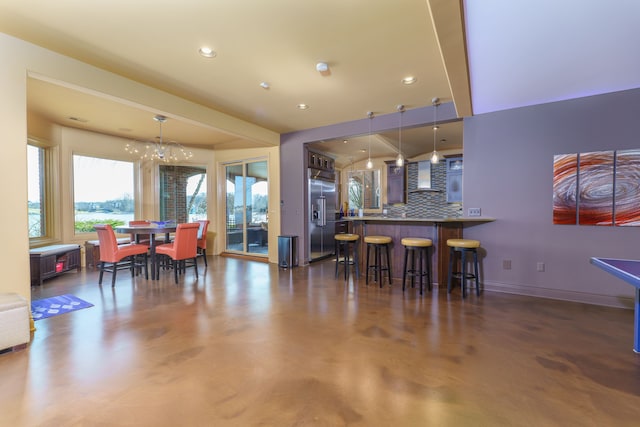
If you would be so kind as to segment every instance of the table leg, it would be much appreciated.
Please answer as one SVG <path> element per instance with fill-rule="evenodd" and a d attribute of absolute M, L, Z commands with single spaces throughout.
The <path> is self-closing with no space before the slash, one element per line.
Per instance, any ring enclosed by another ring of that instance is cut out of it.
<path fill-rule="evenodd" d="M 640 288 L 635 288 L 635 311 L 634 334 L 634 346 L 633 351 L 640 354 Z"/>
<path fill-rule="evenodd" d="M 155 242 L 155 234 L 151 233 L 150 236 L 150 246 L 151 268 L 151 278 L 152 280 L 156 280 L 156 263 Z"/>

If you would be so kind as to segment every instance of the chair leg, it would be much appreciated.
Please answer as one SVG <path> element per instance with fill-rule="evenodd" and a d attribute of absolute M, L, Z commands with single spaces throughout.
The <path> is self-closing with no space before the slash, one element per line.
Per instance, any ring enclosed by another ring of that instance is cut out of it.
<path fill-rule="evenodd" d="M 101 261 L 100 264 L 99 282 L 99 286 L 100 285 L 102 284 L 103 276 L 104 271 L 105 263 L 104 261 Z"/>
<path fill-rule="evenodd" d="M 452 292 L 452 283 L 453 267 L 455 255 L 455 251 L 453 247 L 451 249 L 450 247 L 449 262 L 448 274 L 447 283 L 447 292 L 450 293 Z"/>
<path fill-rule="evenodd" d="M 193 258 L 195 273 L 197 279 L 198 277 L 198 272 L 197 259 L 195 258 Z"/>
<path fill-rule="evenodd" d="M 174 271 L 174 277 L 176 286 L 178 283 L 178 276 L 179 262 L 175 260 L 173 260 L 172 263 Z"/>
<path fill-rule="evenodd" d="M 205 267 L 209 266 L 208 265 L 206 251 L 206 249 L 202 249 L 202 254 L 204 258 Z"/>
<path fill-rule="evenodd" d="M 112 279 L 112 287 L 115 287 L 116 276 L 117 272 L 117 262 L 115 262 L 114 264 L 113 262 Z"/>

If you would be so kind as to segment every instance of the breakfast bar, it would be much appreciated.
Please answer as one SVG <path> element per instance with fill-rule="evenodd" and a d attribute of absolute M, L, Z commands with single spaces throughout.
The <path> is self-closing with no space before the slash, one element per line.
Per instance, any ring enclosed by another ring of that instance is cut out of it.
<path fill-rule="evenodd" d="M 351 232 L 363 237 L 367 235 L 384 235 L 392 238 L 392 253 L 391 257 L 392 269 L 392 275 L 394 279 L 402 279 L 403 254 L 401 240 L 406 237 L 416 237 L 427 238 L 433 240 L 432 269 L 434 282 L 444 286 L 446 282 L 449 259 L 449 251 L 447 245 L 447 239 L 458 239 L 463 238 L 463 231 L 464 227 L 495 221 L 495 218 L 482 217 L 434 218 L 404 218 L 377 216 L 354 216 L 341 219 L 351 222 Z M 362 267 L 366 262 L 365 245 L 360 245 L 360 261 Z"/>

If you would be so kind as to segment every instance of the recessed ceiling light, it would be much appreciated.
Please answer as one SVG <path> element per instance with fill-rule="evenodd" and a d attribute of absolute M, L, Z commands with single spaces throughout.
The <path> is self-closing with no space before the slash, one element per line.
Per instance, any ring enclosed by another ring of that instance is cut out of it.
<path fill-rule="evenodd" d="M 306 104 L 303 103 L 299 104 L 298 104 L 297 108 L 301 110 L 305 110 L 309 108 L 310 107 Z"/>
<path fill-rule="evenodd" d="M 201 47 L 198 52 L 199 52 L 200 55 L 207 58 L 211 58 L 216 57 L 217 53 L 212 49 L 208 47 Z"/>
<path fill-rule="evenodd" d="M 343 143 L 346 144 L 348 143 L 348 140 L 344 139 L 346 140 L 343 140 Z"/>
<path fill-rule="evenodd" d="M 402 83 L 406 85 L 410 85 L 416 82 L 417 80 L 417 78 L 413 76 L 409 76 L 402 79 Z"/>
<path fill-rule="evenodd" d="M 263 81 L 258 85 L 264 89 L 269 89 L 270 87 L 269 83 Z"/>

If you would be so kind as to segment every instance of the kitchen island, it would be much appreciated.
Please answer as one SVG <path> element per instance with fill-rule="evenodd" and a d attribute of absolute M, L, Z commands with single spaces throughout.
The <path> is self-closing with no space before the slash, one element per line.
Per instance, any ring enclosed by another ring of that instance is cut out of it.
<path fill-rule="evenodd" d="M 351 233 L 359 234 L 362 238 L 367 235 L 384 235 L 392 238 L 391 251 L 392 275 L 393 279 L 402 279 L 404 256 L 404 249 L 401 243 L 403 237 L 417 237 L 428 238 L 433 241 L 432 254 L 433 283 L 445 284 L 447 278 L 449 258 L 449 249 L 446 244 L 447 239 L 458 238 L 463 238 L 463 231 L 464 227 L 495 221 L 495 218 L 483 217 L 431 218 L 414 218 L 374 216 L 353 216 L 340 219 L 351 222 Z M 360 244 L 361 271 L 366 271 L 366 244 Z"/>

